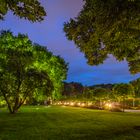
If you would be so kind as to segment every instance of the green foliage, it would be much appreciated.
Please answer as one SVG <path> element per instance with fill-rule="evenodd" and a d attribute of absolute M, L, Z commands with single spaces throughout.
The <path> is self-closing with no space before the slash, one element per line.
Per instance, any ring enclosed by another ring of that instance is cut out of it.
<path fill-rule="evenodd" d="M 3 96 L 7 103 L 9 109 L 11 113 L 15 113 L 18 109 L 24 102 L 27 98 L 32 96 L 37 93 L 38 93 L 42 96 L 43 93 L 47 96 L 53 96 L 51 92 L 58 91 L 58 86 L 59 88 L 59 92 L 62 87 L 62 86 L 61 82 L 66 78 L 67 66 L 62 58 L 55 56 L 51 53 L 47 51 L 47 49 L 40 46 L 36 44 L 35 45 L 29 40 L 27 36 L 20 34 L 17 36 L 13 36 L 11 32 L 7 31 L 2 31 L 0 37 L 0 94 Z"/>
<path fill-rule="evenodd" d="M 119 100 L 117 101 L 122 101 L 122 108 L 124 112 L 125 106 L 125 102 L 126 98 L 130 97 L 133 98 L 134 98 L 134 87 L 130 84 L 118 84 L 114 86 L 113 91 L 114 95 L 116 98 L 117 99 Z"/>
<path fill-rule="evenodd" d="M 64 82 L 64 86 L 63 95 L 69 96 L 83 93 L 83 89 L 84 89 L 83 85 L 80 83 L 74 82 L 68 83 Z"/>
<path fill-rule="evenodd" d="M 140 78 L 137 79 L 133 81 L 131 81 L 132 86 L 133 85 L 135 93 L 135 94 L 136 99 L 138 97 L 139 99 L 140 95 Z"/>
<path fill-rule="evenodd" d="M 93 93 L 95 97 L 96 100 L 96 98 L 99 99 L 107 99 L 105 100 L 109 99 L 110 96 L 109 96 L 111 92 L 110 90 L 103 88 L 95 88 L 94 93 Z"/>
<path fill-rule="evenodd" d="M 113 94 L 114 92 L 115 96 L 119 98 L 120 97 L 133 97 L 134 95 L 134 87 L 130 84 L 119 84 L 115 85 L 113 89 Z"/>
<path fill-rule="evenodd" d="M 0 96 L 0 108 L 6 105 L 6 102 L 3 97 Z"/>
<path fill-rule="evenodd" d="M 40 21 L 42 21 L 46 15 L 46 13 L 44 9 L 41 5 L 39 1 L 40 0 L 11 0 L 13 1 L 9 0 L 0 0 L 0 19 L 2 19 L 3 20 L 5 15 L 6 15 L 9 10 L 11 10 L 12 11 L 14 15 L 21 17 L 19 18 L 24 18 L 29 20 L 33 22 Z"/>
<path fill-rule="evenodd" d="M 106 107 L 106 104 L 112 103 L 114 108 L 120 108 L 122 104 L 122 103 L 126 105 L 123 107 L 130 107 L 134 106 L 138 107 L 139 105 L 139 100 L 140 92 L 139 94 L 140 88 L 140 80 L 138 79 L 133 81 L 132 81 L 128 84 L 122 84 L 124 83 L 118 84 L 105 84 L 90 86 L 83 86 L 79 83 L 75 83 L 73 82 L 69 83 L 65 83 L 65 89 L 62 96 L 61 101 L 65 101 L 69 102 L 71 101 L 75 102 L 75 105 L 78 105 L 79 101 L 87 104 L 85 105 L 99 108 L 97 107 Z"/>
<path fill-rule="evenodd" d="M 62 92 L 63 88 L 63 84 L 62 81 L 66 79 L 67 75 L 68 67 L 67 69 L 68 64 L 65 63 L 64 59 L 63 59 L 59 56 L 53 56 L 52 53 L 47 51 L 46 48 L 44 48 L 38 45 L 39 44 L 34 44 L 36 45 L 34 46 L 36 51 L 35 52 L 37 61 L 38 62 L 34 63 L 34 67 L 36 67 L 36 68 L 45 70 L 48 74 L 50 78 L 51 82 L 52 81 L 54 88 L 52 95 L 51 95 L 53 99 L 57 99 L 61 97 Z M 39 64 L 41 63 L 42 65 Z"/>
<path fill-rule="evenodd" d="M 125 59 L 128 61 L 131 73 L 136 73 L 140 72 L 140 57 L 139 59 L 140 51 L 140 1 L 138 0 L 109 0 L 105 1 L 101 0 L 85 0 L 85 4 L 83 8 L 79 14 L 75 19 L 70 19 L 70 21 L 64 24 L 64 30 L 68 39 L 74 41 L 77 46 L 85 55 L 85 56 L 88 60 L 88 64 L 93 65 L 97 65 L 104 62 L 104 61 L 108 56 L 108 54 L 111 54 L 117 58 L 117 60 L 121 61 Z"/>
<path fill-rule="evenodd" d="M 83 102 L 88 104 L 90 101 L 90 103 L 92 102 L 96 103 L 96 101 L 99 106 L 99 102 L 107 101 L 108 100 L 112 100 L 112 92 L 110 88 L 109 90 L 110 85 L 107 85 L 107 87 L 104 85 L 100 85 L 100 86 L 98 85 L 93 87 L 91 86 L 92 87 L 83 86 L 79 83 L 76 83 L 73 82 L 69 83 L 65 83 L 65 89 L 63 93 L 63 97 L 61 98 L 62 102 L 63 100 L 79 102 Z M 102 86 L 104 87 L 99 87 Z M 100 106 L 101 108 L 101 105 Z"/>

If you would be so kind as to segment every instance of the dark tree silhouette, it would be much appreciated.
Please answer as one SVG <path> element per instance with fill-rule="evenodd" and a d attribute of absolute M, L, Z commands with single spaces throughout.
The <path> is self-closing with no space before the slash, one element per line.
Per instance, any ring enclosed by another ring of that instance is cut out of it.
<path fill-rule="evenodd" d="M 131 73 L 136 73 L 140 72 L 140 16 L 140 1 L 138 0 L 85 0 L 85 4 L 83 8 L 79 14 L 75 19 L 70 19 L 70 21 L 64 24 L 64 30 L 68 39 L 74 41 L 77 46 L 85 55 L 85 56 L 88 60 L 88 64 L 93 65 L 97 65 L 104 62 L 104 61 L 108 56 L 108 54 L 111 54 L 117 58 L 117 60 L 121 61 L 126 59 L 128 61 Z"/>
<path fill-rule="evenodd" d="M 5 15 L 6 15 L 9 10 L 13 12 L 13 14 L 21 18 L 24 18 L 29 20 L 33 22 L 40 21 L 42 21 L 46 15 L 46 13 L 44 9 L 41 5 L 39 1 L 40 0 L 0 0 L 0 19 L 2 19 L 3 20 Z"/>

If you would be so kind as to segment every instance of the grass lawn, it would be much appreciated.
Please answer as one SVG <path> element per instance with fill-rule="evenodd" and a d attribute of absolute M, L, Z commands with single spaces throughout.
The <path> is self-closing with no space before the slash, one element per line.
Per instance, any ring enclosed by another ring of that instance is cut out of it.
<path fill-rule="evenodd" d="M 31 106 L 22 107 L 19 113 L 13 115 L 8 113 L 6 109 L 0 109 L 0 140 L 140 140 L 140 130 L 134 128 L 140 125 L 140 113 L 131 113 L 111 112 L 103 111 L 87 109 L 82 108 L 54 106 L 50 107 L 36 106 L 35 107 Z"/>

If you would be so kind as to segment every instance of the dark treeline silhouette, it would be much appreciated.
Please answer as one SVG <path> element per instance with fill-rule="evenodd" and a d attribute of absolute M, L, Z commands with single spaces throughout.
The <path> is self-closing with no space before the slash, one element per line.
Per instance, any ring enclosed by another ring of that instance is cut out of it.
<path fill-rule="evenodd" d="M 64 82 L 64 89 L 62 93 L 62 95 L 71 96 L 71 95 L 82 94 L 84 91 L 84 89 L 88 89 L 93 90 L 97 88 L 103 88 L 112 90 L 115 85 L 116 84 L 101 84 L 89 86 L 85 86 L 80 83 L 76 82 L 72 82 L 68 83 L 69 82 Z"/>

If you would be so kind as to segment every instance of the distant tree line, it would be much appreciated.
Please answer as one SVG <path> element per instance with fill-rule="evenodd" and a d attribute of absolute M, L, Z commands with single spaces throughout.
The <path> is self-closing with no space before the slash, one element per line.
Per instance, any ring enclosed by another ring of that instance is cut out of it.
<path fill-rule="evenodd" d="M 103 108 L 106 103 L 113 102 L 120 103 L 120 105 L 123 109 L 126 108 L 136 107 L 140 106 L 140 78 L 139 78 L 135 80 L 134 80 L 129 83 L 109 84 L 104 84 L 89 86 L 84 86 L 80 83 L 70 82 L 72 83 L 64 83 L 64 88 L 63 95 L 61 99 L 61 101 L 68 101 L 83 102 L 87 104 L 89 103 L 87 102 L 92 102 L 92 104 L 99 108 Z"/>

